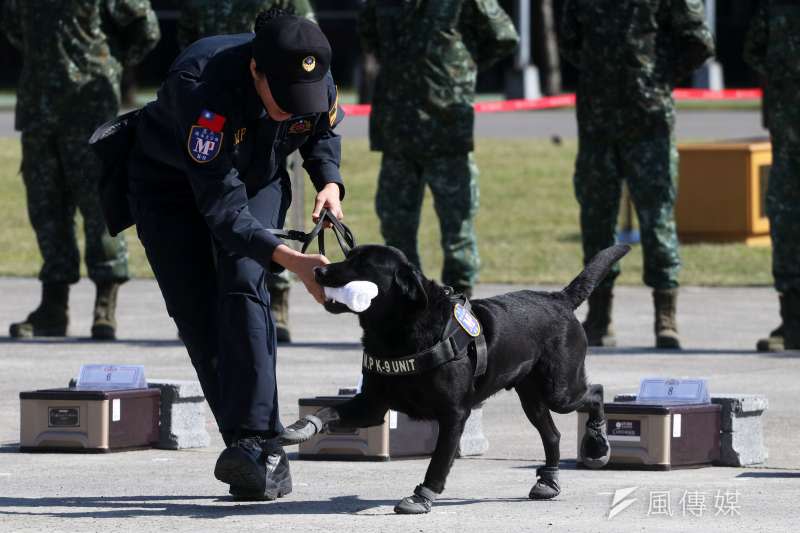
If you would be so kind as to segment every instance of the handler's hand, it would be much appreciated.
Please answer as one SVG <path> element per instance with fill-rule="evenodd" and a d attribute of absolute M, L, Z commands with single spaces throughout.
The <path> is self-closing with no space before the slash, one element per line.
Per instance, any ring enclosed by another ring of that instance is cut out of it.
<path fill-rule="evenodd" d="M 316 223 L 319 221 L 321 210 L 325 208 L 340 221 L 344 218 L 340 198 L 340 191 L 339 186 L 335 183 L 329 183 L 316 195 L 314 208 L 312 214 L 312 220 Z M 326 222 L 324 227 L 328 228 L 331 226 L 331 222 Z"/>
<path fill-rule="evenodd" d="M 305 254 L 298 252 L 283 244 L 275 248 L 271 259 L 276 262 L 296 275 L 304 284 L 307 290 L 318 303 L 324 304 L 326 300 L 323 287 L 318 284 L 314 277 L 314 268 L 318 266 L 323 266 L 331 263 L 325 256 L 318 254 Z"/>

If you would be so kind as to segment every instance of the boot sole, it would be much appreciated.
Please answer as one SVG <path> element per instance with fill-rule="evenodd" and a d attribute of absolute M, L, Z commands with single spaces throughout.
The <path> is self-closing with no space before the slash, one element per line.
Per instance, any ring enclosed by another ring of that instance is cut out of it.
<path fill-rule="evenodd" d="M 95 340 L 116 340 L 115 329 L 107 326 L 97 326 L 91 328 L 91 338 Z"/>
<path fill-rule="evenodd" d="M 30 331 L 15 331 L 13 328 L 8 331 L 11 338 L 22 338 L 49 337 L 67 337 L 67 327 L 64 328 L 59 328 L 43 329 L 41 328 Z"/>
<path fill-rule="evenodd" d="M 266 474 L 264 466 L 253 463 L 251 459 L 243 452 L 235 448 L 227 448 L 220 456 L 215 466 L 214 474 L 217 479 L 227 484 L 235 487 L 247 494 L 265 494 L 266 488 Z"/>
<path fill-rule="evenodd" d="M 269 489 L 259 492 L 253 492 L 247 491 L 238 487 L 231 487 L 230 493 L 235 501 L 272 501 L 285 496 L 292 492 L 292 487 L 290 482 L 288 483 L 280 484 L 279 486 L 273 489 Z"/>

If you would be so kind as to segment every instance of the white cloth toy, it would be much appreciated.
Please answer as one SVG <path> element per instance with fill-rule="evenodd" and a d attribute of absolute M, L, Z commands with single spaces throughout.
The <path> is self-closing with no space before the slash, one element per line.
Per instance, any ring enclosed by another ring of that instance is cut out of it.
<path fill-rule="evenodd" d="M 348 283 L 342 287 L 324 287 L 324 291 L 327 298 L 345 305 L 354 312 L 358 313 L 367 309 L 371 304 L 371 300 L 377 296 L 378 292 L 378 286 L 372 282 L 356 280 Z"/>

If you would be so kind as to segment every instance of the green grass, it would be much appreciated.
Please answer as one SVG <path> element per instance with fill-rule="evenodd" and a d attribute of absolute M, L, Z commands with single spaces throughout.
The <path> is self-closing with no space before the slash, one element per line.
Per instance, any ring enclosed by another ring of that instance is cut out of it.
<path fill-rule="evenodd" d="M 508 140 L 479 140 L 476 156 L 480 170 L 481 206 L 477 222 L 480 250 L 483 263 L 481 281 L 538 284 L 562 284 L 570 280 L 582 267 L 577 205 L 574 199 L 571 178 L 577 143 L 568 141 L 559 146 L 543 141 Z M 18 139 L 1 138 L 0 143 L 0 209 L 4 214 L 0 229 L 0 275 L 35 276 L 41 261 L 27 217 L 23 184 L 18 174 L 20 154 Z M 697 244 L 681 246 L 684 263 L 681 279 L 685 285 L 767 285 L 771 284 L 770 249 L 733 244 L 718 245 Z M 369 151 L 366 140 L 345 140 L 342 169 L 347 185 L 348 194 L 345 205 L 346 220 L 361 243 L 381 242 L 377 219 L 374 213 L 374 198 L 380 155 Z M 433 277 L 438 277 L 441 261 L 437 220 L 432 208 L 431 197 L 426 195 L 419 240 L 424 270 Z M 125 232 L 129 243 L 132 271 L 137 277 L 151 276 L 150 271 L 134 230 Z M 621 282 L 627 284 L 641 284 L 641 251 L 638 245 L 624 261 Z M 306 189 L 306 212 L 310 212 L 312 193 L 310 185 Z M 329 237 L 327 242 L 330 249 L 336 245 Z M 336 260 L 340 256 L 332 252 L 331 259 Z"/>

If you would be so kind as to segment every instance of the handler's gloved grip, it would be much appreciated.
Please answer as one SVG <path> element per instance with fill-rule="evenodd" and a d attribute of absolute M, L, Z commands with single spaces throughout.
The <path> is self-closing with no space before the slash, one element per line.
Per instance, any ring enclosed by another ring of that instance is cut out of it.
<path fill-rule="evenodd" d="M 317 417 L 313 415 L 306 415 L 305 417 L 286 427 L 279 437 L 279 443 L 284 446 L 296 445 L 306 441 L 316 434 L 322 431 L 324 426 L 323 422 Z"/>

